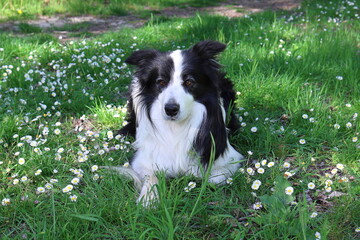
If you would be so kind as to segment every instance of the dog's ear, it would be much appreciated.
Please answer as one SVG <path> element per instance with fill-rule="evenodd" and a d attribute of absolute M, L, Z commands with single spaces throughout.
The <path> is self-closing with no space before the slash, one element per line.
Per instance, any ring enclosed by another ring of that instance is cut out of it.
<path fill-rule="evenodd" d="M 191 49 L 191 51 L 192 51 L 199 55 L 200 57 L 209 58 L 213 59 L 214 58 L 226 48 L 226 45 L 222 43 L 215 41 L 209 40 L 205 40 L 207 41 L 202 41 L 194 45 Z"/>
<path fill-rule="evenodd" d="M 138 66 L 139 67 L 147 65 L 147 64 L 157 56 L 158 52 L 159 51 L 153 50 L 139 50 L 134 52 L 133 52 L 131 56 L 128 57 L 125 61 L 125 63 L 132 65 Z"/>

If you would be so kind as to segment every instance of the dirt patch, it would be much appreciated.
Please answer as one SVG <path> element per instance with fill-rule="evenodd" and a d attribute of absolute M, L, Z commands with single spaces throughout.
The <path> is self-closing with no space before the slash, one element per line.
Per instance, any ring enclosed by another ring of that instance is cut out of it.
<path fill-rule="evenodd" d="M 42 17 L 37 20 L 31 20 L 26 23 L 36 25 L 42 28 L 51 28 L 56 27 L 60 28 L 66 26 L 64 25 L 77 24 L 87 22 L 91 24 L 89 31 L 100 31 L 107 28 L 116 30 L 117 29 L 127 27 L 136 27 L 142 25 L 141 21 L 137 18 L 129 16 L 123 17 L 118 17 L 114 16 L 105 18 L 102 18 L 94 16 L 79 16 L 73 17 L 56 16 L 52 17 Z"/>
<path fill-rule="evenodd" d="M 0 31 L 5 31 L 12 32 L 15 34 L 22 33 L 22 29 L 20 28 L 20 24 L 26 24 L 40 28 L 44 32 L 50 33 L 61 40 L 61 42 L 80 38 L 82 34 L 98 35 L 110 31 L 115 31 L 124 28 L 134 28 L 142 26 L 147 21 L 133 16 L 115 16 L 105 17 L 91 16 L 87 15 L 70 17 L 59 15 L 55 16 L 42 16 L 35 20 L 21 21 L 11 21 L 3 23 L 0 23 Z"/>
<path fill-rule="evenodd" d="M 237 17 L 241 17 L 248 14 L 265 11 L 266 10 L 290 10 L 299 7 L 302 1 L 303 0 L 229 0 L 222 3 L 217 6 L 198 8 L 190 7 L 181 9 L 176 7 L 172 8 L 168 8 L 161 11 L 160 15 L 171 17 L 171 16 L 184 17 L 193 16 L 196 12 L 213 14 L 223 16 L 234 18 Z"/>
<path fill-rule="evenodd" d="M 61 40 L 62 42 L 79 38 L 84 36 L 85 33 L 91 36 L 101 34 L 110 31 L 115 31 L 126 27 L 134 28 L 143 26 L 148 20 L 148 19 L 138 17 L 134 15 L 124 16 L 114 16 L 108 17 L 88 16 L 90 15 L 70 17 L 62 15 L 58 15 L 56 16 L 42 16 L 35 20 L 21 21 L 11 21 L 0 23 L 0 31 L 5 31 L 12 32 L 15 34 L 22 33 L 19 25 L 24 23 L 39 28 L 41 31 L 50 33 Z M 266 10 L 289 10 L 299 7 L 301 0 L 228 0 L 228 1 L 221 3 L 217 6 L 197 8 L 193 7 L 180 8 L 176 7 L 166 8 L 157 12 L 154 16 L 177 17 L 189 17 L 193 16 L 197 13 L 205 13 L 219 15 L 233 18 L 237 17 L 241 17 L 247 14 L 259 12 Z"/>

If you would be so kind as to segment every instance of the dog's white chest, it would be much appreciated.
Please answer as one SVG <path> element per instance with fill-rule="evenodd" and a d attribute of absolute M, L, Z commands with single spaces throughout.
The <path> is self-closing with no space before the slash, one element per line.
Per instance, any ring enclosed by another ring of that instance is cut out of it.
<path fill-rule="evenodd" d="M 137 151 L 132 163 L 133 168 L 141 175 L 145 175 L 149 171 L 153 172 L 164 171 L 167 176 L 175 177 L 180 174 L 189 174 L 198 175 L 198 161 L 192 150 L 193 143 L 206 113 L 204 105 L 196 103 L 189 118 L 181 122 L 176 122 L 169 120 L 165 120 L 162 116 L 160 104 L 155 101 L 150 112 L 151 116 L 151 121 L 144 115 L 142 115 L 137 127 L 136 141 L 134 145 Z"/>

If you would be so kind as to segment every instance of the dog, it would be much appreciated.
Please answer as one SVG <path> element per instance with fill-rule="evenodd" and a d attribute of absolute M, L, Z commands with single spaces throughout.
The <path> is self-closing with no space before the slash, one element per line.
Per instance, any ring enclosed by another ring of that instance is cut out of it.
<path fill-rule="evenodd" d="M 136 70 L 130 86 L 130 97 L 128 103 L 128 109 L 127 124 L 118 132 L 123 135 L 129 135 L 135 138 L 133 145 L 136 151 L 129 168 L 117 167 L 110 168 L 131 177 L 141 192 L 137 202 L 147 206 L 157 198 L 157 191 L 154 186 L 159 182 L 156 174 L 160 171 L 164 172 L 166 177 L 176 177 L 180 175 L 192 175 L 196 177 L 205 177 L 204 169 L 209 171 L 208 181 L 217 184 L 222 184 L 234 173 L 240 168 L 240 163 L 243 157 L 229 142 L 229 135 L 235 132 L 238 128 L 238 121 L 232 110 L 235 99 L 235 94 L 232 83 L 221 70 L 221 66 L 217 61 L 217 57 L 227 46 L 217 41 L 202 41 L 186 50 L 178 50 L 167 52 L 162 52 L 155 50 L 140 50 L 133 52 L 131 56 L 126 59 L 125 63 L 136 66 Z"/>

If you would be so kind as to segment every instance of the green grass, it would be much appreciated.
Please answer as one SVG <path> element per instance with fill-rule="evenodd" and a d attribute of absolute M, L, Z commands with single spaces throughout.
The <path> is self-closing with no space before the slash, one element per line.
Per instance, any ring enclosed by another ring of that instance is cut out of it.
<path fill-rule="evenodd" d="M 91 40 L 82 40 L 60 44 L 57 39 L 46 33 L 33 32 L 20 38 L 9 34 L 0 34 L 0 201 L 0 238 L 5 239 L 96 239 L 316 239 L 315 233 L 320 232 L 322 239 L 356 239 L 360 237 L 356 230 L 360 227 L 359 180 L 360 140 L 359 132 L 360 92 L 359 20 L 355 7 L 360 7 L 358 0 L 353 5 L 340 1 L 305 1 L 301 9 L 290 12 L 264 12 L 237 19 L 200 15 L 187 19 L 153 19 L 144 27 L 105 34 Z M 95 170 L 94 165 L 122 165 L 130 160 L 133 153 L 129 140 L 116 137 L 116 131 L 124 122 L 127 90 L 132 70 L 124 64 L 124 59 L 136 49 L 155 48 L 161 50 L 184 49 L 203 39 L 219 40 L 229 45 L 219 59 L 229 77 L 233 80 L 237 92 L 236 111 L 242 124 L 241 131 L 230 140 L 246 157 L 242 170 L 233 176 L 232 184 L 213 186 L 201 180 L 186 176 L 175 179 L 165 179 L 161 174 L 158 187 L 160 200 L 156 208 L 146 209 L 135 204 L 137 194 L 131 181 L 102 170 Z M 188 192 L 183 191 L 190 181 L 195 181 L 197 186 Z M 75 186 L 70 194 L 62 192 L 69 183 Z M 285 187 L 293 187 L 294 193 L 285 195 Z M 257 190 L 253 189 L 255 179 L 262 183 Z M 75 176 L 81 180 L 78 185 L 73 184 Z M 255 210 L 253 205 L 259 202 L 263 206 Z M 307 188 L 310 182 L 316 184 L 314 189 Z M 71 201 L 70 196 L 76 195 L 78 200 Z M 260 167 L 264 169 L 263 175 L 257 172 Z"/>
<path fill-rule="evenodd" d="M 75 32 L 80 31 L 84 32 L 88 30 L 88 29 L 91 25 L 91 23 L 89 22 L 80 22 L 82 23 L 68 24 L 63 25 L 65 26 L 57 27 L 53 27 L 53 30 L 58 31 L 62 31 Z"/>
<path fill-rule="evenodd" d="M 91 0 L 87 1 L 77 0 L 51 0 L 47 1 L 41 0 L 29 0 L 25 1 L 21 0 L 0 0 L 0 20 L 5 19 L 30 19 L 42 15 L 64 14 L 71 15 L 91 14 L 92 15 L 103 15 L 110 16 L 115 15 L 120 16 L 132 13 L 144 17 L 150 16 L 151 14 L 167 7 L 188 7 L 186 6 L 195 7 L 200 7 L 218 4 L 219 0 L 111 0 L 107 1 L 99 0 Z"/>
<path fill-rule="evenodd" d="M 21 23 L 18 25 L 19 31 L 20 33 L 27 34 L 34 33 L 38 33 L 42 32 L 42 29 L 40 27 L 32 25 L 25 23 Z"/>

